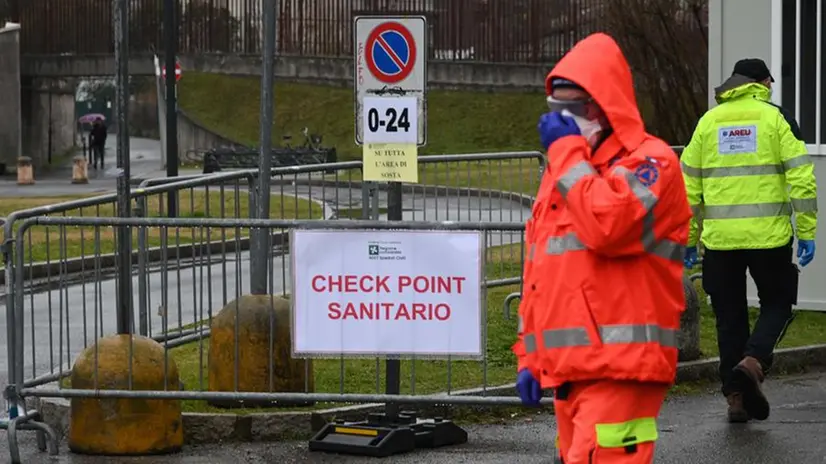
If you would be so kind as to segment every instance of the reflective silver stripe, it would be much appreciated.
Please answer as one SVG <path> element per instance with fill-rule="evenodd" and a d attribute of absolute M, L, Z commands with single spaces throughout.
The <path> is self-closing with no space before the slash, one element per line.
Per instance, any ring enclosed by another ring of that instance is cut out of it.
<path fill-rule="evenodd" d="M 795 212 L 797 213 L 818 212 L 817 199 L 798 199 L 792 198 L 791 202 Z"/>
<path fill-rule="evenodd" d="M 634 174 L 624 167 L 617 167 L 615 173 L 620 174 L 624 176 L 632 191 L 643 205 L 647 213 L 649 211 L 654 207 L 658 200 L 654 193 L 640 182 Z"/>
<path fill-rule="evenodd" d="M 651 324 L 624 324 L 620 325 L 605 325 L 598 327 L 602 344 L 658 343 L 663 346 L 678 348 L 677 330 L 664 328 Z M 556 329 L 550 329 L 542 331 L 542 348 L 549 349 L 591 346 L 591 342 L 586 329 L 581 327 L 576 328 Z M 526 334 L 523 338 L 527 353 L 533 353 L 536 349 L 536 341 L 533 334 Z"/>
<path fill-rule="evenodd" d="M 685 247 L 679 243 L 668 240 L 658 241 L 654 233 L 654 223 L 653 208 L 658 201 L 657 196 L 648 188 L 641 183 L 632 172 L 621 166 L 615 169 L 614 173 L 623 176 L 634 194 L 642 205 L 646 213 L 643 219 L 642 244 L 645 251 L 668 260 L 682 261 Z M 588 249 L 573 232 L 562 236 L 549 238 L 545 250 L 546 255 L 561 255 L 570 251 L 580 251 Z M 564 195 L 580 179 L 586 175 L 595 173 L 588 163 L 581 162 L 576 165 L 565 175 L 559 180 L 559 187 Z M 529 253 L 529 260 L 534 256 Z"/>
<path fill-rule="evenodd" d="M 643 231 L 641 239 L 643 248 L 646 252 L 660 257 L 664 259 L 675 261 L 683 261 L 685 247 L 681 244 L 667 239 L 661 240 L 657 240 L 654 234 L 654 220 L 653 211 L 649 211 L 643 219 Z M 577 237 L 574 233 L 569 233 L 563 236 L 549 238 L 545 250 L 545 254 L 556 256 L 572 251 L 582 251 L 588 249 Z"/>
<path fill-rule="evenodd" d="M 564 199 L 566 196 L 570 189 L 580 180 L 585 176 L 596 174 L 596 172 L 588 162 L 581 161 L 569 169 L 565 174 L 561 176 L 557 182 L 557 186 Z"/>
<path fill-rule="evenodd" d="M 527 258 L 528 261 L 532 261 L 534 258 L 536 245 L 534 244 L 530 244 L 528 249 Z"/>
<path fill-rule="evenodd" d="M 766 203 L 752 204 L 730 205 L 704 205 L 704 219 L 730 219 L 747 218 L 770 217 L 788 216 L 792 214 L 791 204 L 784 202 L 782 203 Z"/>
<path fill-rule="evenodd" d="M 600 327 L 600 334 L 604 344 L 613 344 L 644 343 L 655 342 L 661 345 L 677 348 L 677 331 L 673 329 L 667 329 L 654 325 L 604 325 Z"/>
<path fill-rule="evenodd" d="M 683 162 L 681 162 L 681 166 L 683 173 L 691 177 L 702 177 L 702 169 L 698 168 L 695 168 L 687 165 Z"/>
<path fill-rule="evenodd" d="M 736 166 L 730 167 L 723 167 L 703 168 L 701 175 L 704 178 L 742 176 L 769 175 L 779 175 L 784 173 L 784 169 L 782 165 L 778 164 L 773 164 L 769 165 Z"/>
<path fill-rule="evenodd" d="M 703 211 L 704 207 L 703 205 L 691 205 L 691 211 L 695 218 L 698 217 L 702 216 Z"/>
<path fill-rule="evenodd" d="M 667 260 L 676 261 L 682 261 L 685 254 L 685 246 L 679 243 L 668 240 L 663 240 L 655 243 L 650 247 L 646 248 L 647 252 Z"/>
<path fill-rule="evenodd" d="M 783 164 L 785 170 L 789 170 L 798 167 L 812 164 L 813 162 L 809 154 L 803 154 L 803 155 L 784 161 Z"/>
<path fill-rule="evenodd" d="M 781 164 L 751 165 L 723 167 L 694 168 L 681 163 L 682 170 L 687 175 L 693 177 L 705 178 L 762 175 L 779 175 L 792 168 L 812 163 L 807 154 L 790 160 Z"/>
<path fill-rule="evenodd" d="M 521 315 L 519 315 L 518 318 L 518 322 L 517 333 L 522 333 L 524 325 L 523 323 L 523 319 Z"/>
<path fill-rule="evenodd" d="M 537 345 L 536 338 L 534 334 L 527 334 L 523 336 L 523 343 L 525 348 L 526 354 L 530 354 L 537 351 Z"/>
<path fill-rule="evenodd" d="M 568 329 L 560 329 L 546 330 L 542 332 L 543 347 L 547 349 L 559 348 L 566 347 L 587 346 L 591 345 L 587 332 L 584 328 L 572 328 Z"/>
<path fill-rule="evenodd" d="M 652 210 L 643 219 L 643 231 L 641 240 L 643 248 L 646 252 L 660 257 L 667 260 L 678 261 L 682 261 L 684 257 L 684 245 L 667 239 L 657 240 L 654 231 L 654 225 L 655 219 Z"/>
<path fill-rule="evenodd" d="M 580 241 L 574 233 L 569 233 L 565 235 L 557 237 L 550 237 L 547 242 L 545 253 L 548 255 L 560 255 L 570 251 L 580 251 L 586 249 L 585 245 Z"/>

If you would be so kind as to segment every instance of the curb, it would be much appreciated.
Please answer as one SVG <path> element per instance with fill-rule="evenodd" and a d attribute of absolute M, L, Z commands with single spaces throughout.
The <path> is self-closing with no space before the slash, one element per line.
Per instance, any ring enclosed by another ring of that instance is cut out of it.
<path fill-rule="evenodd" d="M 34 263 L 25 266 L 26 279 L 37 279 L 75 273 L 97 269 L 110 269 L 116 266 L 115 254 L 102 254 L 98 256 L 89 256 L 67 259 L 63 261 L 54 261 Z M 438 196 L 451 196 L 463 198 L 485 198 L 509 200 L 524 207 L 531 207 L 535 197 L 514 192 L 473 188 L 455 187 L 421 184 L 402 184 L 403 193 L 425 195 L 429 193 Z M 249 236 L 236 240 L 210 242 L 206 244 L 181 244 L 177 251 L 172 247 L 167 254 L 167 259 L 185 259 L 200 255 L 227 252 L 245 251 L 249 249 Z M 299 185 L 340 188 L 345 185 L 355 189 L 360 189 L 364 186 L 362 181 L 352 181 L 345 184 L 329 180 L 301 179 L 297 180 L 273 180 L 271 185 Z M 163 254 L 160 247 L 149 248 L 146 257 L 148 265 L 162 261 Z M 320 204 L 323 212 L 328 209 L 324 202 L 316 199 L 299 197 Z M 6 284 L 6 269 L 0 269 L 0 284 Z M 138 253 L 136 250 L 133 254 L 133 266 L 138 264 Z M 380 191 L 388 188 L 384 185 L 378 185 Z M 196 255 L 195 249 L 199 247 L 203 250 Z M 273 245 L 288 245 L 279 241 Z"/>
<path fill-rule="evenodd" d="M 347 421 L 364 420 L 366 413 L 383 411 L 383 404 L 363 404 L 322 410 L 289 412 L 259 413 L 244 415 L 229 414 L 183 413 L 184 441 L 187 445 L 227 442 L 248 442 L 299 439 L 304 439 L 327 423 L 337 419 Z M 774 356 L 774 372 L 787 374 L 806 372 L 818 367 L 826 367 L 826 344 L 776 350 Z M 41 412 L 44 421 L 62 438 L 68 432 L 70 401 L 63 398 L 27 398 L 29 406 Z M 704 381 L 717 382 L 719 358 L 678 363 L 677 383 Z M 445 416 L 489 410 L 500 407 L 480 405 L 476 406 L 430 406 L 418 409 L 422 415 Z M 477 388 L 450 392 L 457 396 L 515 396 L 515 383 L 485 388 Z M 552 407 L 546 407 L 544 411 L 552 413 Z M 404 407 L 415 408 L 415 404 Z"/>

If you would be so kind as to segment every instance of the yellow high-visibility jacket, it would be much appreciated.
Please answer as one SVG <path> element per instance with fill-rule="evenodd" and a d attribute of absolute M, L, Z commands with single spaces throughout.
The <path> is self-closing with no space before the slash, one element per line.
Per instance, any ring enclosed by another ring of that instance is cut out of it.
<path fill-rule="evenodd" d="M 705 113 L 698 123 L 691 140 L 680 158 L 688 197 L 693 213 L 688 245 L 695 247 L 699 239 L 706 248 L 714 250 L 763 249 L 779 247 L 788 243 L 793 235 L 791 216 L 794 212 L 797 239 L 814 240 L 816 235 L 817 190 L 813 164 L 794 118 L 769 101 L 771 91 L 762 84 L 749 83 L 728 89 L 721 89 L 716 96 L 719 105 Z M 698 224 L 702 220 L 702 237 L 698 237 Z"/>

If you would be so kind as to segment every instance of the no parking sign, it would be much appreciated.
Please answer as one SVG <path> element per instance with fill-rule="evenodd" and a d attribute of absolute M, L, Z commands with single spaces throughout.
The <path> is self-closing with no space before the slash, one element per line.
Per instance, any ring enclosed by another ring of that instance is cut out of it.
<path fill-rule="evenodd" d="M 426 21 L 423 16 L 360 16 L 355 18 L 355 135 L 356 143 L 364 146 L 364 180 L 385 181 L 417 182 L 417 147 L 426 144 L 426 72 L 427 56 Z"/>

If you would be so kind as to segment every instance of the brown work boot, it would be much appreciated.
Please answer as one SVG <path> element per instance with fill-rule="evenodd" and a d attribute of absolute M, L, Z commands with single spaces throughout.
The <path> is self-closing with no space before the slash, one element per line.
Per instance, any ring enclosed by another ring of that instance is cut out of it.
<path fill-rule="evenodd" d="M 725 397 L 728 403 L 728 421 L 731 423 L 743 423 L 749 421 L 749 416 L 743 406 L 743 401 L 742 394 L 738 392 L 734 392 Z"/>
<path fill-rule="evenodd" d="M 735 390 L 741 393 L 743 407 L 750 417 L 760 420 L 764 420 L 768 418 L 770 411 L 770 406 L 761 388 L 764 378 L 763 370 L 759 361 L 755 357 L 747 356 L 734 368 L 731 382 Z"/>

